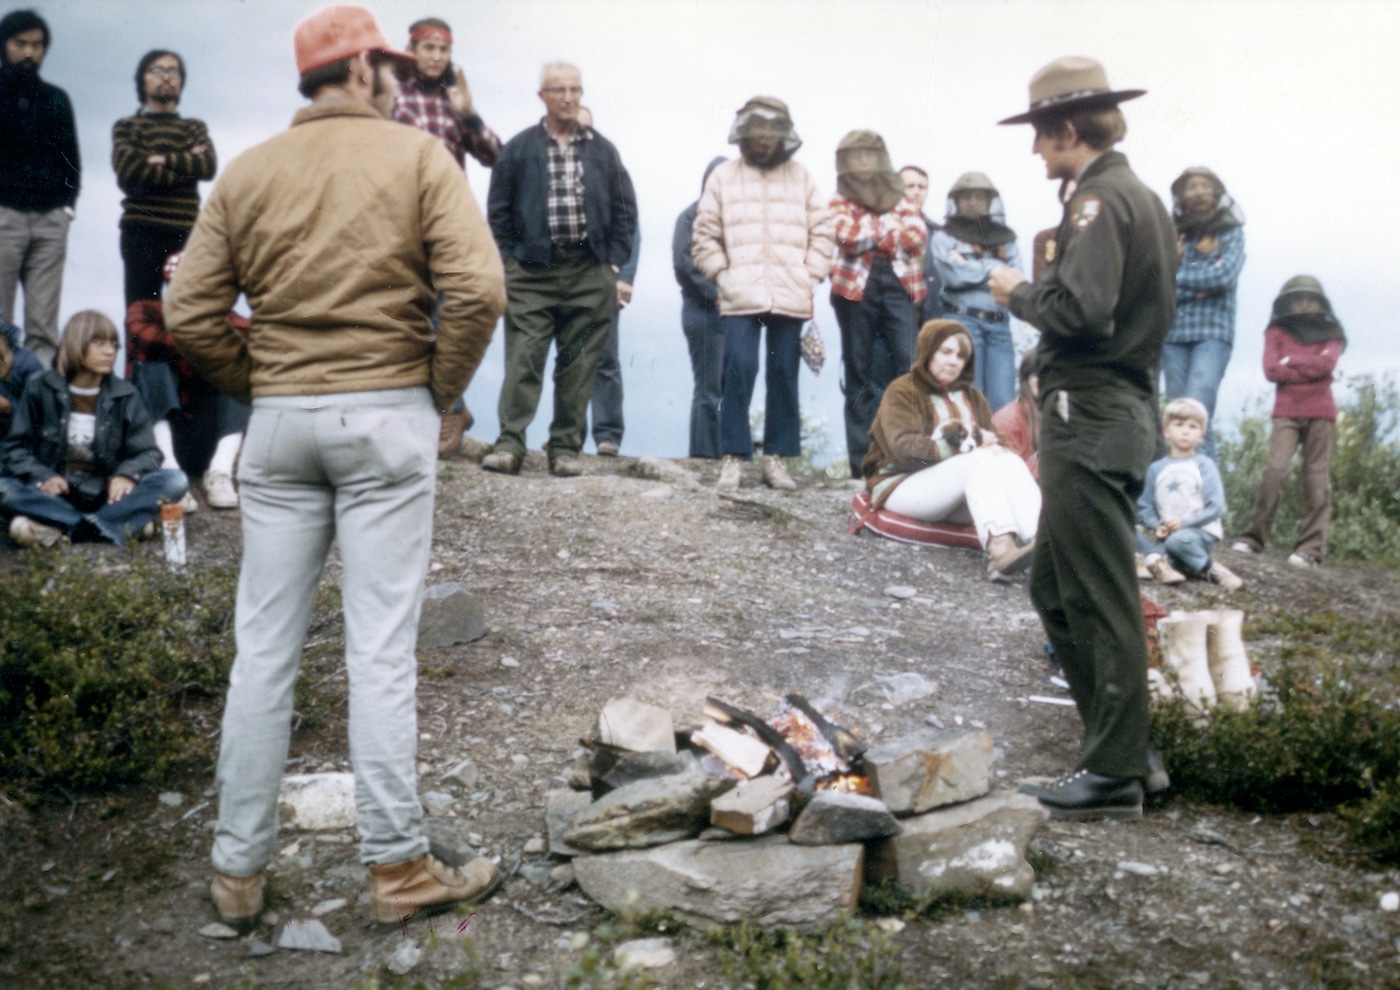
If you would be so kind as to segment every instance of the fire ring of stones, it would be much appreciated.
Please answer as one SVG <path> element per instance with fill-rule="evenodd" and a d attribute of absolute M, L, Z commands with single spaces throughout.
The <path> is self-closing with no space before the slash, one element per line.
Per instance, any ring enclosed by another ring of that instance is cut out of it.
<path fill-rule="evenodd" d="M 1038 800 L 1010 792 L 992 792 L 994 742 L 987 731 L 924 732 L 868 750 L 855 733 L 833 723 L 799 694 L 791 694 L 778 714 L 767 720 L 712 697 L 706 700 L 703 725 L 677 730 L 668 711 L 628 697 L 614 698 L 604 707 L 572 775 L 573 788 L 547 794 L 548 852 L 572 859 L 573 875 L 586 895 L 611 910 L 666 911 L 701 929 L 741 921 L 768 928 L 810 929 L 848 918 L 855 910 L 863 882 L 892 878 L 916 896 L 989 895 L 1011 901 L 1028 897 L 1035 877 L 1024 852 L 1046 815 Z"/>

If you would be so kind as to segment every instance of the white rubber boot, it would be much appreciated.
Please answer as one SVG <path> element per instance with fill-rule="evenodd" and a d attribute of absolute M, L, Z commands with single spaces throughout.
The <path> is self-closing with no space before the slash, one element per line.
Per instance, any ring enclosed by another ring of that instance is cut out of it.
<path fill-rule="evenodd" d="M 1208 658 L 1207 634 L 1210 617 L 1201 613 L 1173 613 L 1173 616 L 1159 621 L 1157 626 L 1164 665 L 1176 674 L 1180 691 L 1189 709 L 1193 711 L 1198 722 L 1207 719 L 1209 709 L 1217 701 Z"/>
<path fill-rule="evenodd" d="M 1219 703 L 1236 711 L 1248 710 L 1258 690 L 1250 671 L 1250 664 L 1242 637 L 1243 611 L 1223 609 L 1208 613 L 1208 663 Z"/>

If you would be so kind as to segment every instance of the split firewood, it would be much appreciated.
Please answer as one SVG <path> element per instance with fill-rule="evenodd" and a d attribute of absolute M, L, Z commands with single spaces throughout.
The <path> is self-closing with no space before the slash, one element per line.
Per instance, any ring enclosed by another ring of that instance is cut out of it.
<path fill-rule="evenodd" d="M 790 816 L 793 787 L 790 781 L 769 775 L 742 782 L 732 790 L 711 801 L 711 824 L 741 835 L 760 835 L 785 823 Z"/>
<path fill-rule="evenodd" d="M 708 722 L 690 735 L 692 743 L 703 747 L 725 763 L 739 770 L 749 777 L 755 777 L 761 774 L 773 754 L 769 746 L 760 740 L 714 722 Z"/>

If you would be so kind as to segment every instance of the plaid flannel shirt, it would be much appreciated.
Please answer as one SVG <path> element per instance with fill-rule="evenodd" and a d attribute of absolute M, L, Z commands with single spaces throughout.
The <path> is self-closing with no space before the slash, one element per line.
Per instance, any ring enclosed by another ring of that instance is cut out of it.
<path fill-rule="evenodd" d="M 878 256 L 888 258 L 905 291 L 916 305 L 922 302 L 927 292 L 923 269 L 923 259 L 928 233 L 922 214 L 911 200 L 903 198 L 893 210 L 878 214 L 857 203 L 839 197 L 833 199 L 830 205 L 834 220 L 835 245 L 833 263 L 829 273 L 833 294 L 854 302 L 862 301 L 874 258 Z"/>
<path fill-rule="evenodd" d="M 1206 254 L 1196 250 L 1200 237 L 1189 238 L 1185 243 L 1176 278 L 1176 312 L 1166 342 L 1172 344 L 1192 344 L 1207 340 L 1218 340 L 1233 344 L 1236 314 L 1236 287 L 1245 259 L 1243 230 L 1238 226 L 1218 231 L 1216 249 Z"/>
<path fill-rule="evenodd" d="M 492 167 L 500 155 L 502 144 L 498 136 L 475 114 L 464 119 L 456 113 L 446 92 L 438 83 L 426 84 L 421 79 L 411 78 L 400 82 L 400 92 L 393 105 L 393 119 L 437 136 L 462 168 L 468 153 L 484 167 Z"/>
<path fill-rule="evenodd" d="M 553 244 L 563 246 L 579 245 L 586 241 L 588 234 L 585 207 L 585 179 L 578 145 L 592 137 L 592 130 L 576 124 L 568 141 L 561 147 L 541 121 L 547 135 L 547 168 L 548 184 L 546 204 L 549 235 Z"/>
<path fill-rule="evenodd" d="M 178 392 L 182 410 L 188 409 L 194 394 L 202 384 L 205 390 L 212 389 L 201 377 L 192 363 L 179 352 L 165 325 L 162 302 L 153 300 L 137 300 L 129 306 L 126 318 L 126 326 L 128 333 L 128 359 L 126 377 L 131 378 L 133 362 L 167 362 L 172 364 L 176 373 Z M 251 323 L 248 319 L 230 310 L 227 319 L 230 327 L 246 340 L 251 332 Z"/>

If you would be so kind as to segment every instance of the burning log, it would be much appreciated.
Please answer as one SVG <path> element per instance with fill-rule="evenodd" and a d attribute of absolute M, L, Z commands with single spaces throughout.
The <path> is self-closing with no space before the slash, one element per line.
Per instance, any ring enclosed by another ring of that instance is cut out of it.
<path fill-rule="evenodd" d="M 711 721 L 692 733 L 690 737 L 692 743 L 705 748 L 726 764 L 741 771 L 746 776 L 752 778 L 762 774 L 772 754 L 770 747 L 758 739 Z"/>
<path fill-rule="evenodd" d="M 785 696 L 786 702 L 807 717 L 831 745 L 837 755 L 849 764 L 855 762 L 867 749 L 851 732 L 830 722 L 799 693 L 791 693 Z"/>
<path fill-rule="evenodd" d="M 762 834 L 785 823 L 791 812 L 790 796 L 793 791 L 792 782 L 770 775 L 741 783 L 734 789 L 714 799 L 711 803 L 711 823 L 715 826 L 742 835 L 755 835 Z"/>
<path fill-rule="evenodd" d="M 810 794 L 814 786 L 814 782 L 800 755 L 777 731 L 754 715 L 729 705 L 713 697 L 707 697 L 704 708 L 704 715 L 718 722 L 737 722 L 751 729 L 780 756 L 799 792 Z"/>

